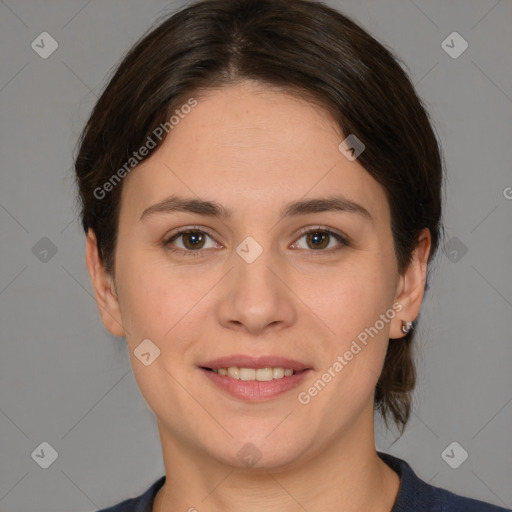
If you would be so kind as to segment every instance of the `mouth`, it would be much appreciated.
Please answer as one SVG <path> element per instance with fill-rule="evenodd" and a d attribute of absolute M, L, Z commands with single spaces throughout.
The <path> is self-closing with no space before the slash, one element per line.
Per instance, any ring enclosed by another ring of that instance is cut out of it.
<path fill-rule="evenodd" d="M 218 388 L 233 397 L 247 401 L 261 401 L 270 399 L 291 390 L 299 385 L 309 373 L 313 371 L 312 367 L 291 359 L 279 357 L 257 357 L 240 355 L 221 358 L 201 364 L 198 369 Z"/>

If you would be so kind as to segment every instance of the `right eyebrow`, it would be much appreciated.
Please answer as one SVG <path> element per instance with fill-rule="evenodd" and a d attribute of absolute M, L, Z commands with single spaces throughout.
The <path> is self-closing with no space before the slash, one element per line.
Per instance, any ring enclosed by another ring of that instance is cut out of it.
<path fill-rule="evenodd" d="M 140 220 L 150 215 L 158 213 L 172 213 L 178 211 L 194 213 L 206 216 L 228 218 L 232 216 L 232 211 L 223 207 L 218 202 L 192 198 L 184 198 L 172 195 L 153 205 L 145 209 L 141 215 Z"/>

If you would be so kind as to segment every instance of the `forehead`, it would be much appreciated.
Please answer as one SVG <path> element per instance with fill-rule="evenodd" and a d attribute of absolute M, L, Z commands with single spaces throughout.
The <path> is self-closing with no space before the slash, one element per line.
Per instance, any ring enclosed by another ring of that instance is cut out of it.
<path fill-rule="evenodd" d="M 130 207 L 124 211 L 138 220 L 144 209 L 171 194 L 212 199 L 232 210 L 255 214 L 265 211 L 280 211 L 284 203 L 303 198 L 340 194 L 363 205 L 377 216 L 387 218 L 387 203 L 383 189 L 357 161 L 350 161 L 337 148 L 345 137 L 331 116 L 317 105 L 282 91 L 252 83 L 243 83 L 216 89 L 195 97 L 197 104 L 191 109 L 183 109 L 175 119 L 173 128 L 157 151 L 126 176 L 123 185 L 122 204 L 129 203 Z"/>

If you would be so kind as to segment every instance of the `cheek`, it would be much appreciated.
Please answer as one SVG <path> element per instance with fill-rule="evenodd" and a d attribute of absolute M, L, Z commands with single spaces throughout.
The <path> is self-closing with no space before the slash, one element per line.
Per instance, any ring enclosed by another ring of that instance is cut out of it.
<path fill-rule="evenodd" d="M 324 337 L 320 353 L 324 354 L 322 361 L 322 372 L 330 372 L 325 379 L 331 379 L 326 393 L 322 392 L 322 397 L 318 403 L 318 407 L 337 408 L 341 402 L 349 410 L 357 410 L 367 401 L 372 399 L 374 389 L 383 365 L 388 345 L 390 322 L 396 313 L 391 309 L 393 300 L 393 266 L 389 264 L 390 260 L 375 254 L 366 253 L 351 264 L 340 268 L 340 272 L 332 275 L 332 279 L 324 281 L 323 296 L 316 288 L 314 299 L 318 308 L 315 312 L 329 328 Z M 380 319 L 383 314 L 385 320 Z"/>
<path fill-rule="evenodd" d="M 356 335 L 364 328 L 374 324 L 381 314 L 385 312 L 391 305 L 393 286 L 393 268 L 386 263 L 387 259 L 371 253 L 367 253 L 356 256 L 349 262 L 336 268 L 332 268 L 329 273 L 320 278 L 304 281 L 299 296 L 308 298 L 306 302 L 317 316 L 324 321 L 325 327 L 339 339 L 347 340 Z"/>
<path fill-rule="evenodd" d="M 201 309 L 198 305 L 202 298 L 213 285 L 215 276 L 202 276 L 186 275 L 165 263 L 150 262 L 145 256 L 138 257 L 134 250 L 131 256 L 125 258 L 119 268 L 119 280 L 122 284 L 121 312 L 124 324 L 128 326 L 127 343 L 132 350 L 144 339 L 149 338 L 164 352 L 178 352 L 184 349 L 179 342 L 184 332 L 190 335 L 197 326 L 197 314 Z"/>
<path fill-rule="evenodd" d="M 128 326 L 126 341 L 135 378 L 142 394 L 152 410 L 158 412 L 157 416 L 165 416 L 169 402 L 169 396 L 179 396 L 180 389 L 173 376 L 175 372 L 171 362 L 181 360 L 186 349 L 180 339 L 185 339 L 182 334 L 193 327 L 192 316 L 187 315 L 201 293 L 183 285 L 182 280 L 165 278 L 162 269 L 150 264 L 144 264 L 144 258 L 138 259 L 134 256 L 125 259 L 119 267 L 119 280 L 122 284 L 121 312 L 124 324 Z M 141 354 L 149 352 L 149 364 L 145 364 Z M 142 341 L 149 339 L 152 343 Z"/>
<path fill-rule="evenodd" d="M 120 257 L 118 263 L 117 273 L 119 285 L 120 299 L 119 303 L 123 320 L 129 331 L 126 336 L 128 344 L 133 348 L 145 338 L 154 339 L 156 343 L 162 336 L 162 320 L 176 310 L 176 305 L 179 301 L 179 295 L 173 284 L 162 277 L 161 269 L 149 263 L 147 258 L 139 257 L 136 250 L 125 245 L 122 253 L 120 245 Z"/>
<path fill-rule="evenodd" d="M 372 279 L 367 279 L 360 273 L 346 278 L 339 278 L 330 284 L 328 298 L 316 304 L 321 304 L 323 309 L 315 311 L 329 329 L 326 336 L 319 337 L 319 351 L 321 362 L 318 377 L 321 381 L 305 391 L 311 397 L 315 396 L 314 401 L 319 417 L 325 417 L 334 430 L 338 427 L 339 419 L 335 412 L 342 406 L 348 417 L 356 416 L 373 398 L 374 389 L 382 369 L 387 349 L 390 322 L 395 313 L 391 308 L 388 283 L 384 280 L 378 281 L 378 274 L 371 274 Z M 380 317 L 390 311 L 385 322 Z"/>

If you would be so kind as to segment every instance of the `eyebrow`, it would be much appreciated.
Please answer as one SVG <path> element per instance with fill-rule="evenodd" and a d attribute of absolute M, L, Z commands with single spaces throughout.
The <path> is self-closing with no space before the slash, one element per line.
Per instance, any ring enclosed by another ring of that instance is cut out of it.
<path fill-rule="evenodd" d="M 155 214 L 167 214 L 177 212 L 183 212 L 194 213 L 210 217 L 216 217 L 226 219 L 232 217 L 233 211 L 214 201 L 191 198 L 186 198 L 172 195 L 155 204 L 151 205 L 143 211 L 140 220 Z M 340 212 L 344 212 L 356 214 L 369 221 L 373 222 L 373 219 L 368 210 L 359 204 L 340 196 L 333 196 L 325 198 L 316 198 L 304 200 L 300 200 L 287 203 L 282 209 L 280 214 L 281 218 L 296 216 L 320 212 L 327 212 L 331 211 Z"/>

